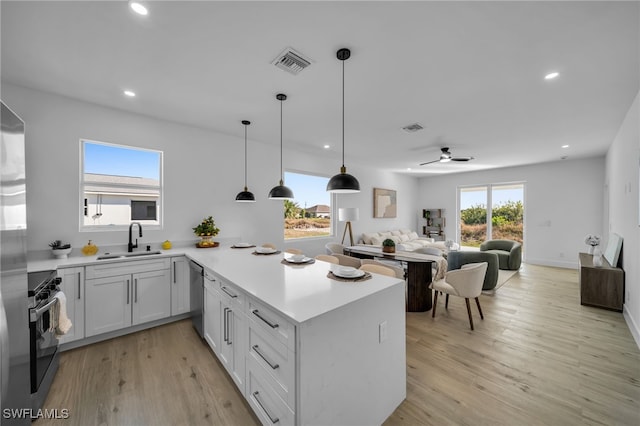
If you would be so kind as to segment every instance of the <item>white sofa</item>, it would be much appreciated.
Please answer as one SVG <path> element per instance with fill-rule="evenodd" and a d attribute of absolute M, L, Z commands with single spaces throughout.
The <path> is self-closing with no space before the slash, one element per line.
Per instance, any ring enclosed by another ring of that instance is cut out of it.
<path fill-rule="evenodd" d="M 388 238 L 393 240 L 396 244 L 396 251 L 413 251 L 422 247 L 434 247 L 444 251 L 446 250 L 445 243 L 444 241 L 435 241 L 431 238 L 420 237 L 416 232 L 408 229 L 395 230 L 369 233 L 363 233 L 358 243 L 364 245 L 381 246 L 383 241 Z M 457 244 L 454 244 L 454 249 L 457 249 Z"/>

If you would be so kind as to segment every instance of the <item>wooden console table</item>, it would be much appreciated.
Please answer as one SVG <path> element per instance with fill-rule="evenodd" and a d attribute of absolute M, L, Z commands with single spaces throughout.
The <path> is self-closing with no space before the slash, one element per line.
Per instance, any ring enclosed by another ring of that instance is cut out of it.
<path fill-rule="evenodd" d="M 407 312 L 423 312 L 432 309 L 432 291 L 428 288 L 432 280 L 432 260 L 421 259 L 400 253 L 384 253 L 380 248 L 376 247 L 351 246 L 344 249 L 344 253 L 353 257 L 369 259 L 380 258 L 399 261 L 407 263 Z"/>
<path fill-rule="evenodd" d="M 620 268 L 613 268 L 603 256 L 603 267 L 595 267 L 592 261 L 593 255 L 585 253 L 579 253 L 580 273 L 579 280 L 580 288 L 581 304 L 591 306 L 618 311 L 623 311 L 624 295 L 624 271 Z"/>

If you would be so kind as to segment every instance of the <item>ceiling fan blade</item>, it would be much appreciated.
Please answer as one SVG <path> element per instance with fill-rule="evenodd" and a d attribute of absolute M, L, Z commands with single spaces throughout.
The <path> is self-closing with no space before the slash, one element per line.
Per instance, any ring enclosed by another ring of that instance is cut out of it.
<path fill-rule="evenodd" d="M 421 166 L 430 164 L 435 163 L 441 162 L 439 161 L 441 160 L 436 160 L 432 161 L 418 164 Z"/>

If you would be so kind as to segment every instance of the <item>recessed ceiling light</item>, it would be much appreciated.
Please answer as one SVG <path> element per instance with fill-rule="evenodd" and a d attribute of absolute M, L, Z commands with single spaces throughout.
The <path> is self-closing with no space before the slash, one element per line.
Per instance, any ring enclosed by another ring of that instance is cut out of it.
<path fill-rule="evenodd" d="M 141 2 L 137 1 L 130 1 L 129 4 L 130 8 L 135 12 L 140 15 L 146 16 L 148 14 L 148 10 L 147 9 Z"/>
<path fill-rule="evenodd" d="M 566 144 L 561 146 L 563 147 L 561 148 L 565 148 L 565 149 L 570 147 L 568 146 L 570 145 Z"/>
<path fill-rule="evenodd" d="M 123 92 L 125 96 L 130 97 L 135 97 L 136 95 L 136 93 L 130 90 L 124 90 L 124 92 Z"/>
<path fill-rule="evenodd" d="M 329 149 L 330 147 L 330 145 L 326 144 L 322 147 L 325 149 Z"/>
<path fill-rule="evenodd" d="M 559 75 L 559 73 L 557 72 L 552 72 L 544 76 L 545 80 L 549 80 L 557 78 Z"/>

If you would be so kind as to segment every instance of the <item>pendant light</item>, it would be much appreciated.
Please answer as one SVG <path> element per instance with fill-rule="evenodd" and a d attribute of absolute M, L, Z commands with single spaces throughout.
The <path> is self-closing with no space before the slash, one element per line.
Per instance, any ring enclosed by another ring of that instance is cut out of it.
<path fill-rule="evenodd" d="M 347 173 L 344 163 L 344 117 L 345 113 L 344 102 L 344 63 L 350 56 L 350 49 L 343 48 L 338 50 L 336 55 L 339 60 L 342 61 L 343 68 L 342 73 L 342 165 L 340 169 L 340 173 L 333 176 L 329 181 L 326 188 L 327 191 L 333 193 L 353 193 L 360 192 L 360 185 L 357 179 L 353 176 Z"/>
<path fill-rule="evenodd" d="M 236 197 L 236 202 L 256 202 L 255 197 L 252 192 L 248 191 L 247 184 L 247 126 L 251 124 L 250 121 L 242 120 L 242 124 L 244 125 L 244 157 L 245 161 L 244 170 L 244 190 L 238 193 Z"/>
<path fill-rule="evenodd" d="M 282 162 L 283 154 L 283 148 L 282 125 L 282 104 L 287 98 L 286 94 L 277 94 L 276 99 L 280 101 L 280 117 L 281 115 L 280 124 L 281 129 L 280 136 L 280 167 L 281 177 L 278 185 L 272 188 L 269 194 L 269 199 L 282 200 L 289 199 L 293 199 L 294 197 L 293 191 L 291 189 L 284 185 L 284 179 Z"/>

